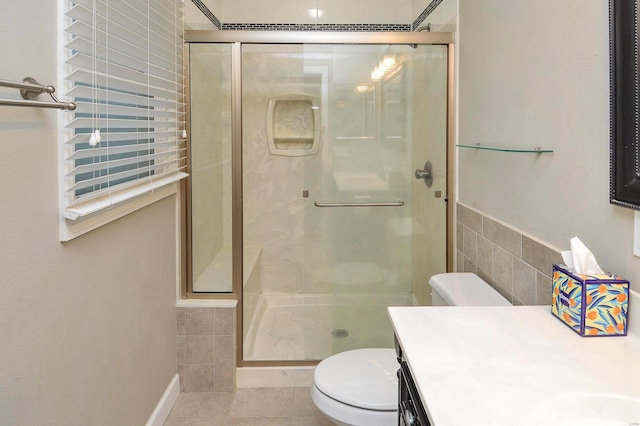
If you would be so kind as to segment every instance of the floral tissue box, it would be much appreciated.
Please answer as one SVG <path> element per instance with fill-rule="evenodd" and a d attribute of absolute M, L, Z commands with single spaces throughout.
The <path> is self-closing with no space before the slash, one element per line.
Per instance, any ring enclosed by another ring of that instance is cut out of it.
<path fill-rule="evenodd" d="M 564 264 L 553 264 L 552 300 L 552 314 L 580 335 L 584 337 L 601 336 L 627 336 L 627 320 L 629 289 L 629 281 L 613 274 L 599 275 L 587 275 L 570 272 Z"/>

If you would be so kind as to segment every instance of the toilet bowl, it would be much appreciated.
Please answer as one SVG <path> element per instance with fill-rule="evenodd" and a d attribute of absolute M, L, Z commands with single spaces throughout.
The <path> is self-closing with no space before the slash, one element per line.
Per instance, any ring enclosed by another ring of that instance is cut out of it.
<path fill-rule="evenodd" d="M 378 348 L 370 348 L 346 351 L 329 357 L 320 362 L 314 371 L 314 380 L 311 389 L 311 396 L 314 403 L 320 411 L 337 425 L 352 426 L 378 426 L 395 425 L 397 421 L 397 377 L 398 363 L 394 349 Z"/>
<path fill-rule="evenodd" d="M 333 355 L 321 361 L 315 369 L 311 393 L 312 399 L 317 408 L 335 424 L 343 426 L 376 426 L 397 425 L 398 380 L 396 373 L 399 367 L 394 349 L 370 348 L 351 350 Z M 512 306 L 509 302 L 474 273 L 446 273 L 433 276 L 429 282 L 431 287 L 434 306 Z"/>

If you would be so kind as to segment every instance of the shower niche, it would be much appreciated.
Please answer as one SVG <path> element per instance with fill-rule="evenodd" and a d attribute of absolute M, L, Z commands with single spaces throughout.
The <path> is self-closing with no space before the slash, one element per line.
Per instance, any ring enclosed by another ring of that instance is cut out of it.
<path fill-rule="evenodd" d="M 320 112 L 317 97 L 309 95 L 290 94 L 271 98 L 269 102 L 267 117 L 267 135 L 270 154 L 284 156 L 301 156 L 317 154 L 319 148 L 321 123 L 320 118 Z"/>

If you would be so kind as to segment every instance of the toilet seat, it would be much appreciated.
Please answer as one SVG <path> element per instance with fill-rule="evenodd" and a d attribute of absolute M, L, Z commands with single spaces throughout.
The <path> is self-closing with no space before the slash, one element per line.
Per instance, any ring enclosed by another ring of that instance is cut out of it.
<path fill-rule="evenodd" d="M 312 399 L 317 408 L 338 425 L 359 426 L 393 426 L 397 424 L 398 384 L 397 371 L 399 366 L 394 349 L 370 348 L 346 351 L 329 357 L 319 363 L 314 372 L 314 382 L 311 388 Z"/>
<path fill-rule="evenodd" d="M 387 411 L 397 411 L 397 371 L 399 367 L 394 349 L 373 348 L 346 351 L 329 357 L 319 363 L 314 372 L 314 384 L 320 392 L 333 399 L 344 404 L 368 410 Z"/>

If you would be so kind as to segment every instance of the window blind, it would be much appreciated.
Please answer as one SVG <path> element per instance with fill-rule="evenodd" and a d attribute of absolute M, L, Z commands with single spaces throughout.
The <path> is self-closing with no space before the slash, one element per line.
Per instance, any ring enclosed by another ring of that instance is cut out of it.
<path fill-rule="evenodd" d="M 63 212 L 65 218 L 75 220 L 149 192 L 185 177 L 184 114 L 182 0 L 65 0 L 66 66 L 67 95 L 73 98 L 77 105 L 74 115 L 66 125 L 67 131 L 63 149 L 64 155 L 63 174 L 66 205 Z"/>

